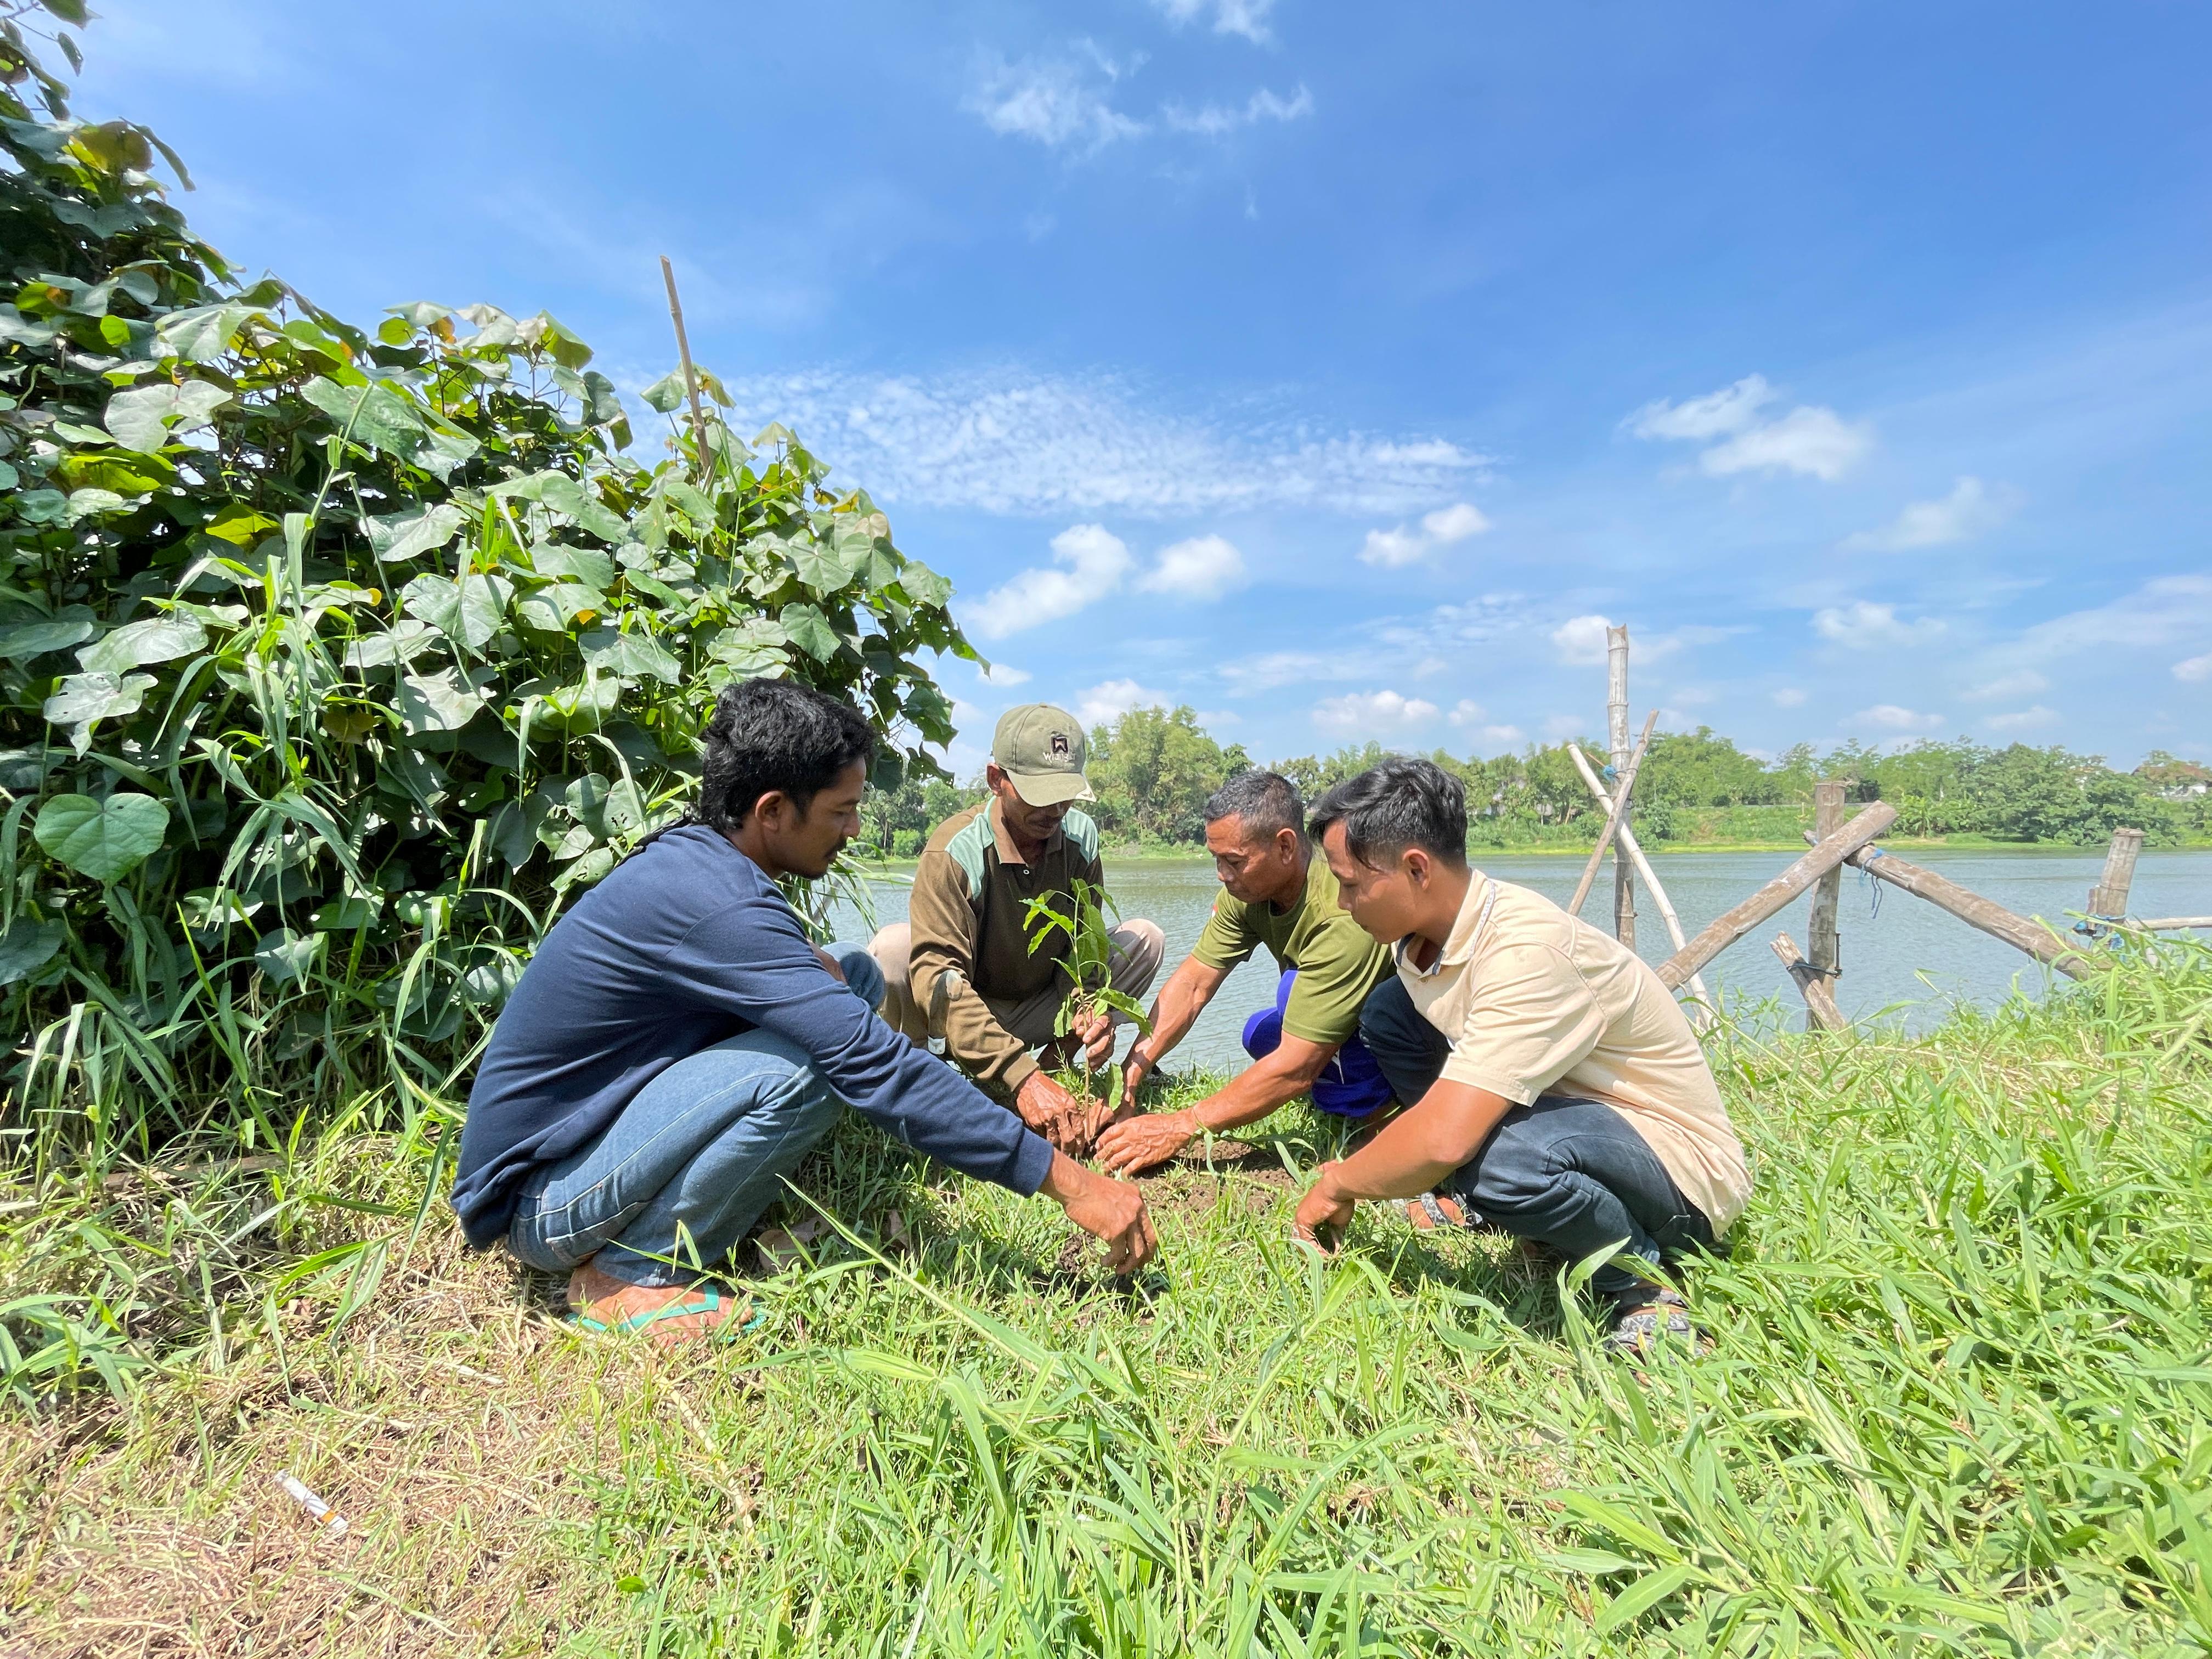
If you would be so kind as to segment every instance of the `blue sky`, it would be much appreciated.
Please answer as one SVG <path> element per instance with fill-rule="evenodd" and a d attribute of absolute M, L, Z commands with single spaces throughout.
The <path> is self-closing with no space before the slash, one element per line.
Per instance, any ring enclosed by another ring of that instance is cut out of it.
<path fill-rule="evenodd" d="M 1263 759 L 1365 740 L 1483 753 L 1602 726 L 1601 618 L 1631 625 L 1633 698 L 1676 727 L 1707 723 L 1753 748 L 1936 736 L 2063 743 L 2130 764 L 2154 746 L 2212 760 L 2212 13 L 2183 4 L 1318 6 L 1307 0 L 1127 0 L 1100 5 L 824 3 L 794 9 L 109 0 L 88 34 L 79 113 L 145 119 L 185 154 L 200 187 L 184 204 L 217 246 L 356 319 L 415 298 L 553 311 L 631 388 L 673 362 L 655 255 L 675 259 L 697 353 L 740 397 L 744 420 L 784 419 L 890 511 L 900 544 L 957 580 L 956 608 L 1000 672 L 947 663 L 969 768 L 1004 706 L 1042 696 L 1101 717 L 1139 701 L 1183 702 Z"/>

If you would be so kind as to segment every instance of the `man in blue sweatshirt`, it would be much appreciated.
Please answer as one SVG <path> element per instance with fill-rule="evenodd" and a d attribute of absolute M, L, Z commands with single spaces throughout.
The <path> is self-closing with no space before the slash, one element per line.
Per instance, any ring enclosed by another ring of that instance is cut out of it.
<path fill-rule="evenodd" d="M 1085 1169 L 874 1015 L 883 981 L 864 951 L 836 961 L 812 946 L 775 884 L 780 877 L 819 878 L 853 836 L 875 738 L 850 705 L 789 683 L 756 679 L 725 690 L 706 732 L 696 817 L 649 840 L 564 915 L 540 945 L 500 1018 L 472 1089 L 452 1201 L 471 1245 L 501 1243 L 530 1267 L 570 1273 L 569 1302 L 593 1324 L 676 1340 L 714 1330 L 735 1310 L 699 1273 L 726 1257 L 784 1188 L 784 1179 L 848 1104 L 901 1140 L 954 1168 L 1026 1195 L 1042 1190 L 1106 1245 L 1112 1272 L 1133 1273 L 1158 1248 L 1139 1189 Z"/>

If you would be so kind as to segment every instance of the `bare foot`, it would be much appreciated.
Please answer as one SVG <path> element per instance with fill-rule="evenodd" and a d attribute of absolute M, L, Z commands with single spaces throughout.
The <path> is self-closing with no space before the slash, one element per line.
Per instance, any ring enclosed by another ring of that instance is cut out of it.
<path fill-rule="evenodd" d="M 573 1270 L 567 1295 L 573 1311 L 611 1329 L 646 1334 L 657 1346 L 665 1347 L 713 1335 L 734 1319 L 744 1319 L 750 1312 L 750 1300 L 706 1286 L 653 1286 L 635 1285 L 605 1273 L 589 1260 Z M 696 1311 L 665 1314 L 660 1310 L 682 1306 Z"/>

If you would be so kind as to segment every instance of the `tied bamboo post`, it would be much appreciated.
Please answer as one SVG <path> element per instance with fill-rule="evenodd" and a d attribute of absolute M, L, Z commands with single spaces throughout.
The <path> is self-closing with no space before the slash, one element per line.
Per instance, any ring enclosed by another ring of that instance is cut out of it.
<path fill-rule="evenodd" d="M 1975 927 L 2012 945 L 2074 979 L 2087 978 L 2100 964 L 2081 954 L 2049 927 L 2027 920 L 1933 872 L 1876 848 L 1856 849 L 1844 860 L 1872 876 L 1932 903 Z"/>
<path fill-rule="evenodd" d="M 2124 918 L 2134 872 L 2145 836 L 2140 829 L 2118 828 L 2112 833 L 2101 878 L 2089 893 L 2087 907 L 2093 928 L 2098 921 L 2116 922 Z"/>
<path fill-rule="evenodd" d="M 1772 949 L 1801 990 L 1807 1003 L 1808 1027 L 1838 1031 L 1848 1029 L 1848 1024 L 1834 1000 L 1827 976 L 1818 972 L 1799 951 L 1787 931 L 1779 933 L 1772 942 Z"/>
<path fill-rule="evenodd" d="M 701 478 L 707 477 L 711 466 L 696 370 L 688 343 L 688 337 L 676 282 L 669 258 L 664 254 L 659 258 L 686 389 L 697 455 L 697 471 Z"/>
<path fill-rule="evenodd" d="M 1736 939 L 1793 902 L 1826 872 L 1867 847 L 1896 821 L 1896 808 L 1879 801 L 1872 803 L 1782 873 L 1704 929 L 1698 937 L 1658 968 L 1659 976 L 1672 989 Z"/>
<path fill-rule="evenodd" d="M 1608 744 L 1614 775 L 1624 781 L 1629 758 L 1627 672 L 1630 645 L 1628 629 L 1625 624 L 1607 627 Z M 1632 951 L 1635 948 L 1635 908 L 1631 866 L 1616 845 L 1614 855 L 1614 906 L 1616 937 Z M 1633 804 L 1625 786 L 1619 793 L 1615 806 L 1623 828 L 1628 827 Z"/>
<path fill-rule="evenodd" d="M 1658 714 L 1656 709 L 1649 716 L 1635 749 L 1621 775 L 1616 795 L 1609 804 L 1600 793 L 1600 805 L 1607 806 L 1607 817 L 1601 835 L 1583 873 L 1568 908 L 1570 915 L 1579 915 L 1609 847 L 1613 847 L 1624 819 L 1626 803 L 1631 799 L 1634 781 L 1646 751 Z"/>
<path fill-rule="evenodd" d="M 1839 940 L 1837 925 L 1842 875 L 1840 866 L 1822 877 L 1814 888 L 1808 925 L 1808 947 L 1802 961 L 1808 974 L 1820 977 L 1828 1009 L 1834 1010 L 1833 981 L 1840 973 Z M 1820 840 L 1832 835 L 1844 821 L 1845 786 L 1839 779 L 1819 782 L 1814 789 L 1815 837 Z M 1808 1027 L 1822 1023 L 1821 1012 L 1808 990 Z M 1792 975 L 1802 990 L 1807 985 L 1806 976 L 1792 969 Z"/>
<path fill-rule="evenodd" d="M 1670 939 L 1678 951 L 1684 946 L 1685 936 L 1678 917 L 1656 873 L 1649 862 L 1632 830 L 1624 824 L 1619 830 L 1615 845 L 1626 853 L 1652 896 Z M 1595 799 L 1610 813 L 1613 803 L 1600 780 L 1596 771 L 1577 744 L 1569 744 L 1567 750 Z M 1700 1029 L 1705 1029 L 1717 1016 L 1717 1007 L 1698 974 L 1693 971 L 1686 981 L 1701 1009 L 1694 1018 Z"/>

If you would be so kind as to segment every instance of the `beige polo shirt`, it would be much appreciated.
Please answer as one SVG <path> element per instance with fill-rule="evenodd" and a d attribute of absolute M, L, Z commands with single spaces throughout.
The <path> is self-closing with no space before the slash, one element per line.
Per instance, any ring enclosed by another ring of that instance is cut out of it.
<path fill-rule="evenodd" d="M 1717 1235 L 1735 1221 L 1747 1202 L 1751 1182 L 1742 1150 L 1690 1023 L 1652 969 L 1619 942 L 1531 890 L 1475 873 L 1449 937 L 1428 971 L 1413 967 L 1404 940 L 1393 947 L 1394 963 L 1418 1011 L 1452 1042 L 1443 1077 L 1527 1105 L 1546 1094 L 1592 1097 L 1613 1107 L 1652 1149 L 1681 1191 L 1702 1210 Z"/>

